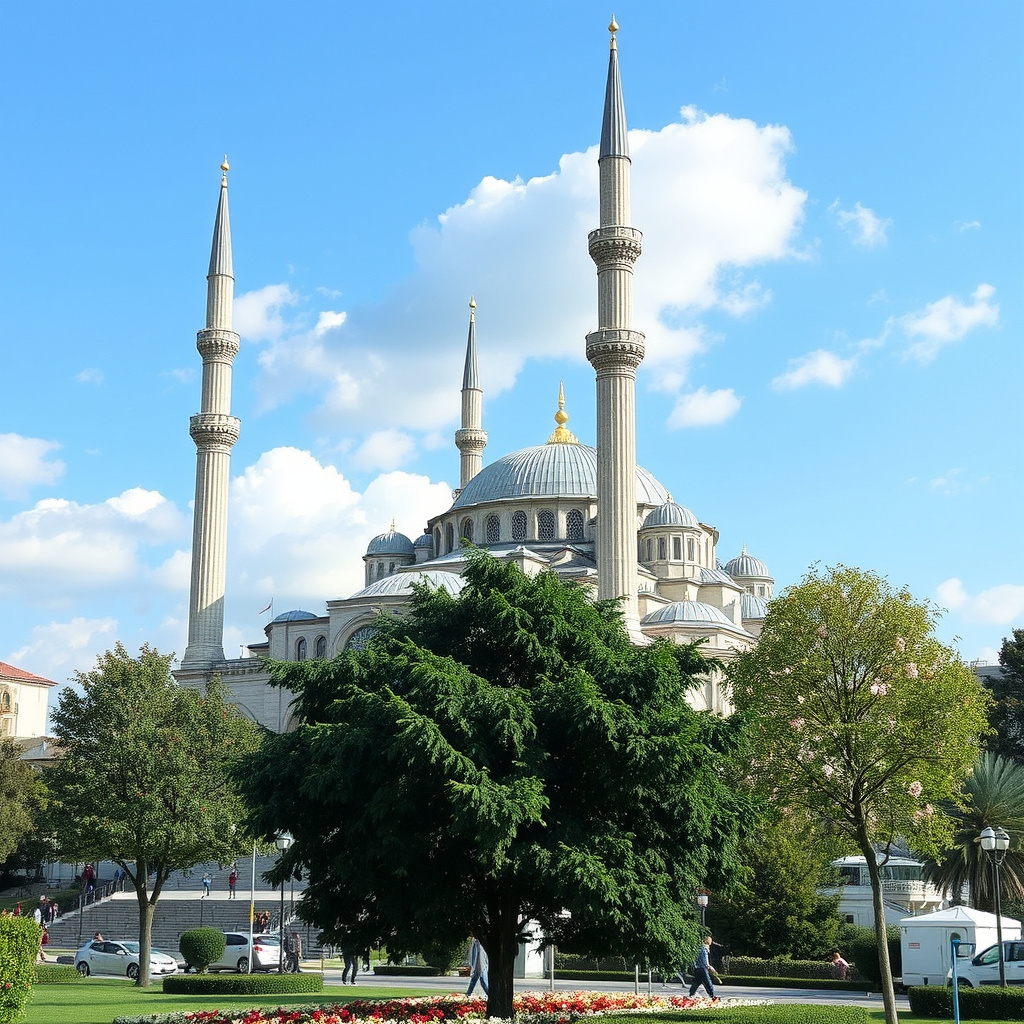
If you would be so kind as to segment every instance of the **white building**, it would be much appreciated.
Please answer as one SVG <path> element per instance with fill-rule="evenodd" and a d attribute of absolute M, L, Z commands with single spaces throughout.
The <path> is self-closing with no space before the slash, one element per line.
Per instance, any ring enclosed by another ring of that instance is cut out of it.
<path fill-rule="evenodd" d="M 923 863 L 908 857 L 891 856 L 880 868 L 886 924 L 899 925 L 902 919 L 912 915 L 930 914 L 946 907 L 948 903 L 945 894 L 923 879 Z M 824 895 L 840 894 L 839 915 L 848 923 L 871 928 L 875 927 L 871 885 L 866 860 L 863 856 L 848 856 L 832 862 L 843 883 L 841 889 L 824 889 Z"/>
<path fill-rule="evenodd" d="M 49 691 L 56 683 L 0 661 L 0 738 L 23 739 L 43 737 L 46 728 Z"/>
<path fill-rule="evenodd" d="M 597 268 L 598 327 L 585 338 L 585 351 L 596 372 L 596 446 L 582 444 L 568 429 L 564 395 L 559 391 L 554 432 L 536 427 L 526 446 L 484 465 L 483 385 L 478 372 L 475 303 L 471 301 L 457 446 L 460 453 L 460 485 L 449 508 L 438 510 L 415 540 L 390 528 L 372 539 L 364 557 L 364 587 L 350 596 L 327 595 L 325 612 L 293 610 L 277 616 L 266 628 L 266 639 L 249 646 L 243 659 L 224 659 L 223 647 L 228 461 L 240 424 L 230 413 L 230 374 L 239 339 L 231 324 L 232 266 L 226 163 L 222 177 L 209 274 L 206 324 L 197 341 L 203 361 L 202 407 L 189 428 L 198 448 L 188 647 L 177 679 L 196 685 L 216 673 L 227 683 L 240 707 L 273 730 L 290 728 L 287 696 L 269 687 L 260 656 L 283 660 L 330 657 L 366 642 L 381 611 L 400 613 L 417 581 L 459 593 L 466 560 L 464 542 L 483 548 L 533 574 L 549 569 L 586 587 L 598 599 L 620 599 L 628 628 L 638 643 L 660 636 L 681 643 L 704 638 L 708 652 L 725 661 L 755 643 L 775 583 L 765 564 L 744 550 L 723 565 L 719 560 L 719 530 L 670 496 L 669 489 L 636 462 L 635 373 L 644 355 L 644 335 L 632 326 L 632 274 L 642 248 L 642 234 L 630 224 L 630 160 L 613 22 L 599 158 L 600 224 L 588 237 L 590 254 Z M 719 678 L 711 677 L 690 695 L 693 706 L 725 714 L 731 709 Z"/>

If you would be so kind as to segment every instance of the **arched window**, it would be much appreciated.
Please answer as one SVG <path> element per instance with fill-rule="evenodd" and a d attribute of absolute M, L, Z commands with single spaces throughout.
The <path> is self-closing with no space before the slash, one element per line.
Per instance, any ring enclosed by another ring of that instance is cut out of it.
<path fill-rule="evenodd" d="M 396 562 L 389 562 L 388 576 L 394 574 L 396 566 Z"/>
<path fill-rule="evenodd" d="M 518 510 L 512 514 L 511 525 L 512 541 L 522 541 L 526 539 L 527 531 L 527 519 L 526 514 L 523 510 Z"/>
<path fill-rule="evenodd" d="M 473 520 L 467 517 L 462 520 L 460 528 L 460 536 L 471 543 L 472 543 L 474 538 L 474 527 Z"/>
<path fill-rule="evenodd" d="M 434 551 L 438 556 L 442 554 L 441 544 L 442 536 L 440 525 L 434 529 Z"/>
<path fill-rule="evenodd" d="M 673 559 L 676 561 L 682 561 L 682 541 L 681 537 L 675 536 L 672 538 L 673 554 Z"/>
<path fill-rule="evenodd" d="M 306 638 L 301 637 L 296 641 L 295 648 L 295 657 L 297 661 L 302 661 L 307 659 L 307 643 Z"/>
<path fill-rule="evenodd" d="M 695 547 L 693 538 L 687 538 L 687 556 L 689 561 L 694 561 L 695 557 Z"/>
<path fill-rule="evenodd" d="M 667 547 L 666 538 L 662 537 L 658 537 L 658 560 L 666 560 L 667 556 Z"/>
<path fill-rule="evenodd" d="M 758 584 L 757 589 L 758 593 L 757 596 L 764 597 L 766 589 L 764 585 Z"/>
<path fill-rule="evenodd" d="M 446 542 L 445 551 L 446 553 L 451 552 L 454 548 L 454 526 L 450 523 L 446 525 Z"/>
<path fill-rule="evenodd" d="M 500 520 L 498 515 L 492 514 L 487 516 L 485 526 L 485 535 L 487 543 L 497 543 L 500 539 Z"/>
<path fill-rule="evenodd" d="M 568 540 L 575 541 L 582 541 L 584 538 L 584 519 L 583 512 L 578 509 L 571 509 L 568 513 L 566 519 L 566 535 Z"/>
<path fill-rule="evenodd" d="M 324 659 L 327 655 L 327 638 L 322 635 L 316 638 L 315 643 L 315 657 L 318 659 Z"/>
<path fill-rule="evenodd" d="M 539 512 L 537 517 L 538 529 L 538 539 L 542 541 L 547 541 L 555 539 L 555 515 L 553 511 L 548 509 L 544 509 Z"/>
<path fill-rule="evenodd" d="M 653 541 L 651 538 L 647 538 L 646 543 L 646 562 L 651 562 L 653 558 Z"/>
<path fill-rule="evenodd" d="M 11 713 L 12 707 L 12 700 L 10 692 L 5 690 L 0 693 L 0 713 L 7 714 Z"/>
<path fill-rule="evenodd" d="M 356 630 L 349 638 L 345 646 L 346 649 L 358 652 L 363 650 L 378 630 L 372 626 L 363 626 Z"/>

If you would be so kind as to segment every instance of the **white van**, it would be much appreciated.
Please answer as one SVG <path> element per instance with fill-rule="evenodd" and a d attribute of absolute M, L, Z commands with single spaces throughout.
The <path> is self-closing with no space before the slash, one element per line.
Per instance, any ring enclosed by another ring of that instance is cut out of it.
<path fill-rule="evenodd" d="M 998 943 L 984 950 L 968 962 L 958 962 L 956 966 L 958 985 L 966 987 L 999 986 Z M 1005 981 L 1007 985 L 1024 985 L 1024 941 L 1014 940 L 1003 940 Z M 947 983 L 951 984 L 952 970 L 947 973 Z"/>

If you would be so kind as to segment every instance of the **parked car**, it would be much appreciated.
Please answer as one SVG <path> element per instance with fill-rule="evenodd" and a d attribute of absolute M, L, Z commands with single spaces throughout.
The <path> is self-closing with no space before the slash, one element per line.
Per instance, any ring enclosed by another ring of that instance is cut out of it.
<path fill-rule="evenodd" d="M 139 975 L 139 943 L 132 941 L 93 940 L 81 947 L 75 954 L 75 967 L 84 977 L 93 974 L 125 976 L 135 981 Z M 151 947 L 150 954 L 150 977 L 174 975 L 178 970 L 178 962 L 166 953 Z"/>
<path fill-rule="evenodd" d="M 958 961 L 956 966 L 958 985 L 969 987 L 977 987 L 989 985 L 999 986 L 998 944 L 993 944 L 969 961 Z M 1003 940 L 1005 978 L 1007 985 L 1024 985 L 1024 941 L 1016 940 Z M 952 969 L 947 974 L 947 985 L 952 983 Z"/>
<path fill-rule="evenodd" d="M 252 954 L 250 954 L 248 932 L 225 932 L 226 945 L 225 950 L 220 959 L 208 967 L 209 970 L 234 970 L 240 973 L 249 973 L 249 965 L 251 960 L 253 972 L 277 970 L 280 962 L 280 943 L 278 935 L 258 934 L 253 936 Z"/>

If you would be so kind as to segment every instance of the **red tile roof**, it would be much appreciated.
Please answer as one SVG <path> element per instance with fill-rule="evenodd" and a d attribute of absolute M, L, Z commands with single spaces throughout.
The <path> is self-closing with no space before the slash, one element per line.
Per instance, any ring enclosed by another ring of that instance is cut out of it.
<path fill-rule="evenodd" d="M 14 681 L 53 686 L 57 685 L 55 682 L 42 677 L 17 668 L 7 663 L 0 661 L 0 679 L 8 679 Z"/>

